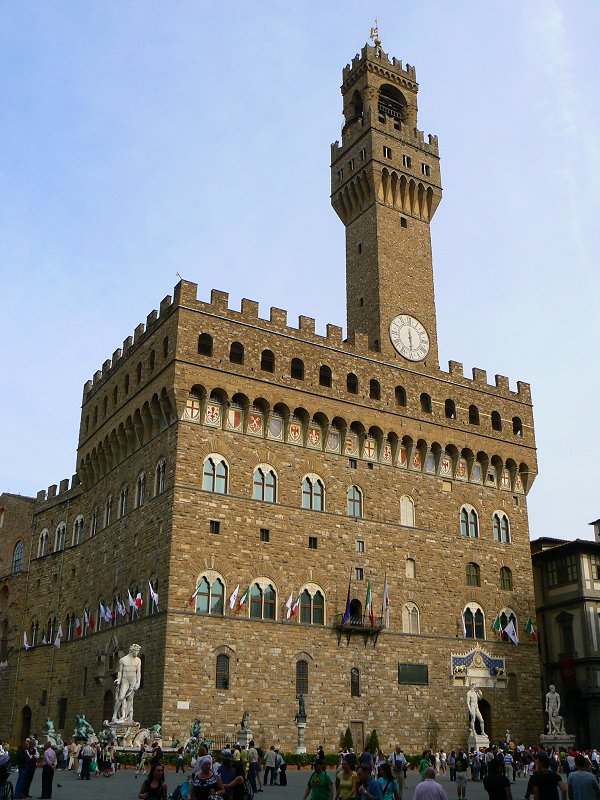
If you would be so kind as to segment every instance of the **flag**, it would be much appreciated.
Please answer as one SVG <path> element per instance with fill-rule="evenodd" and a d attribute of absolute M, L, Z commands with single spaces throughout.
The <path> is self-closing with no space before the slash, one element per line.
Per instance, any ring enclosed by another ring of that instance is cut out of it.
<path fill-rule="evenodd" d="M 54 644 L 56 647 L 60 648 L 63 635 L 62 627 L 59 623 L 57 634 L 55 639 Z"/>
<path fill-rule="evenodd" d="M 28 640 L 26 631 L 24 631 L 23 638 L 24 649 L 27 650 L 28 650 L 30 646 Z"/>
<path fill-rule="evenodd" d="M 497 614 L 492 624 L 492 629 L 494 632 L 502 634 L 501 622 L 499 613 Z"/>
<path fill-rule="evenodd" d="M 189 599 L 189 604 L 191 605 L 198 594 L 200 590 L 201 586 L 201 583 L 198 583 L 195 590 Z"/>
<path fill-rule="evenodd" d="M 106 620 L 106 610 L 102 602 L 100 600 L 99 605 L 99 616 L 100 620 Z"/>
<path fill-rule="evenodd" d="M 461 622 L 462 626 L 463 638 L 467 638 L 466 624 L 464 614 L 465 613 L 461 612 Z"/>
<path fill-rule="evenodd" d="M 90 630 L 94 630 L 95 626 L 95 622 L 92 614 L 90 611 L 88 623 L 89 627 Z"/>
<path fill-rule="evenodd" d="M 525 630 L 530 636 L 533 641 L 537 641 L 537 634 L 534 626 L 530 616 L 525 626 Z"/>
<path fill-rule="evenodd" d="M 351 616 L 350 607 L 351 603 L 350 598 L 350 579 L 349 579 L 346 604 L 345 610 L 342 619 L 342 625 L 347 624 L 350 620 Z"/>
<path fill-rule="evenodd" d="M 239 599 L 237 608 L 238 612 L 240 609 L 248 599 L 250 591 L 250 587 L 248 586 Z"/>
<path fill-rule="evenodd" d="M 111 623 L 114 618 L 115 615 L 110 607 L 108 605 L 104 607 L 104 619 L 107 623 Z"/>
<path fill-rule="evenodd" d="M 388 590 L 387 575 L 384 580 L 383 597 L 382 605 L 384 617 L 385 627 L 389 627 L 389 611 L 390 603 Z"/>
<path fill-rule="evenodd" d="M 291 611 L 291 616 L 294 616 L 297 612 L 300 605 L 300 595 L 298 595 L 295 602 L 292 604 Z"/>
<path fill-rule="evenodd" d="M 138 592 L 136 596 L 134 601 L 135 607 L 139 610 L 142 606 L 143 602 L 141 592 Z"/>
<path fill-rule="evenodd" d="M 514 624 L 511 619 L 506 626 L 504 632 L 511 641 L 516 645 L 518 644 L 518 638 L 516 629 Z"/>
<path fill-rule="evenodd" d="M 153 604 L 154 604 L 156 610 L 158 611 L 158 593 L 154 591 L 154 590 L 149 580 L 148 586 L 149 584 L 149 590 Z"/>
<path fill-rule="evenodd" d="M 133 610 L 132 614 L 133 613 L 137 612 L 137 608 L 136 603 L 128 588 L 128 600 L 129 608 L 130 606 Z"/>
<path fill-rule="evenodd" d="M 240 587 L 239 582 L 237 585 L 230 596 L 229 601 L 229 606 L 230 610 L 233 610 L 237 601 L 238 596 Z"/>
<path fill-rule="evenodd" d="M 285 604 L 286 610 L 286 619 L 288 619 L 289 620 L 292 614 L 293 596 L 293 592 L 290 592 L 290 594 Z"/>
<path fill-rule="evenodd" d="M 374 627 L 374 614 L 370 581 L 368 580 L 367 590 L 365 602 L 365 607 L 367 611 L 369 618 L 371 627 Z"/>
<path fill-rule="evenodd" d="M 119 613 L 122 617 L 127 615 L 127 611 L 125 605 L 119 599 L 117 602 L 117 609 Z"/>
<path fill-rule="evenodd" d="M 82 633 L 82 627 L 79 618 L 76 618 L 75 625 L 75 627 L 76 635 L 80 637 Z"/>
<path fill-rule="evenodd" d="M 42 635 L 41 644 L 45 645 L 46 644 L 47 644 L 46 636 L 45 632 L 45 628 L 43 628 L 42 631 Z"/>

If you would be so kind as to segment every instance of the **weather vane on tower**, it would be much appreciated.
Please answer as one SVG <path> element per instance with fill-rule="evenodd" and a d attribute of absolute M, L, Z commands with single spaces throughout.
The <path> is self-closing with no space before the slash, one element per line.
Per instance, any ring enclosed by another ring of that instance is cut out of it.
<path fill-rule="evenodd" d="M 369 37 L 373 42 L 378 53 L 380 52 L 381 41 L 379 37 L 378 24 L 378 19 L 376 16 L 375 21 L 375 25 L 371 27 L 370 31 L 370 35 Z"/>

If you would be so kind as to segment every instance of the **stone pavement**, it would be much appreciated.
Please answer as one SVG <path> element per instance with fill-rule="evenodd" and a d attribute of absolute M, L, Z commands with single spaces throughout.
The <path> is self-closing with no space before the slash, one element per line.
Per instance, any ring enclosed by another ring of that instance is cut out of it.
<path fill-rule="evenodd" d="M 72 773 L 58 772 L 55 776 L 52 800 L 136 800 L 142 778 L 134 778 L 134 770 L 121 770 L 111 778 L 93 777 L 89 782 L 77 780 Z M 266 787 L 260 799 L 255 794 L 255 800 L 302 800 L 310 770 L 290 768 L 288 772 L 288 787 Z M 466 794 L 468 800 L 488 800 L 487 794 L 484 790 L 481 782 L 474 783 L 469 781 Z M 420 778 L 417 771 L 409 771 L 402 800 L 412 800 L 413 790 Z M 512 784 L 513 800 L 522 800 L 527 782 L 525 778 L 518 778 L 516 783 Z M 450 783 L 447 776 L 441 775 L 438 780 L 445 790 L 449 800 L 455 800 L 456 796 L 455 784 Z M 181 774 L 176 775 L 174 770 L 167 770 L 166 777 L 168 789 L 172 791 L 181 781 Z M 31 788 L 33 798 L 39 797 L 41 790 L 41 770 L 38 769 Z M 17 780 L 14 772 L 11 777 L 13 783 Z M 333 769 L 328 772 L 333 778 Z"/>

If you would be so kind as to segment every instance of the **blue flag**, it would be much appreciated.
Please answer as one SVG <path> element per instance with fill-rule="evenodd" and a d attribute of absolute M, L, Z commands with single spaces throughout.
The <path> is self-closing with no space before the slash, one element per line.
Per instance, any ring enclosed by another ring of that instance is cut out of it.
<path fill-rule="evenodd" d="M 349 580 L 348 588 L 346 606 L 344 614 L 342 618 L 342 625 L 347 624 L 350 620 L 350 582 Z"/>

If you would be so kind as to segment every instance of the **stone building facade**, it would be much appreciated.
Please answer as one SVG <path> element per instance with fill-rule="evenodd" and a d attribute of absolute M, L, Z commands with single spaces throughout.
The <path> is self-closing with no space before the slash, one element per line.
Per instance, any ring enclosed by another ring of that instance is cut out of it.
<path fill-rule="evenodd" d="M 539 673 L 537 650 L 524 634 L 518 647 L 496 639 L 491 624 L 498 614 L 513 617 L 520 632 L 534 609 L 526 498 L 537 470 L 530 386 L 497 375 L 492 385 L 481 368 L 467 378 L 457 361 L 443 371 L 438 362 L 429 225 L 441 197 L 437 139 L 417 130 L 416 70 L 386 56 L 378 43 L 363 49 L 343 71 L 344 126 L 341 143 L 332 145 L 332 204 L 346 229 L 348 331 L 332 324 L 319 336 L 313 318 L 302 316 L 294 327 L 280 308 L 260 317 L 257 302 L 244 299 L 239 310 L 228 307 L 228 294 L 214 290 L 208 303 L 197 298 L 197 285 L 182 280 L 84 387 L 76 477 L 37 495 L 29 536 L 32 553 L 23 621 L 33 646 L 24 653 L 16 639 L 8 660 L 19 658 L 12 715 L 0 712 L 14 741 L 29 715 L 37 731 L 48 713 L 68 732 L 75 713 L 84 712 L 97 728 L 112 709 L 116 659 L 134 641 L 142 645 L 144 682 L 136 698 L 135 717 L 146 726 L 161 721 L 165 737 L 183 737 L 195 717 L 202 718 L 205 734 L 234 736 L 245 709 L 257 742 L 293 748 L 298 692 L 306 697 L 308 747 L 337 748 L 340 734 L 350 725 L 356 744 L 375 728 L 385 749 L 398 740 L 407 750 L 464 743 L 467 730 L 466 683 L 474 680 L 483 690 L 482 708 L 490 736 L 502 736 L 508 726 L 517 738 L 529 739 L 540 734 Z M 365 604 L 368 586 L 373 596 L 372 616 Z M 388 588 L 389 609 L 383 609 L 384 583 Z M 61 625 L 60 648 L 40 641 L 54 642 Z M 140 593 L 141 608 L 128 606 Z"/>

